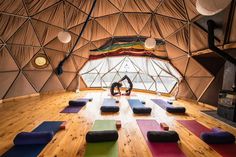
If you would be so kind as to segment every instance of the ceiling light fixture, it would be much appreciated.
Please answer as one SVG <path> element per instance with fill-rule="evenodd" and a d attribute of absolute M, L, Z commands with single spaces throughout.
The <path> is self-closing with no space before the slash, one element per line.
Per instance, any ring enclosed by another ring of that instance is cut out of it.
<path fill-rule="evenodd" d="M 145 44 L 145 48 L 150 49 L 151 49 L 155 48 L 156 44 L 156 40 L 153 38 L 147 38 L 145 41 L 144 46 Z"/>
<path fill-rule="evenodd" d="M 69 32 L 65 31 L 61 31 L 60 33 L 59 31 L 57 38 L 58 36 L 59 41 L 61 41 L 63 43 L 69 43 L 71 40 L 71 36 Z"/>
<path fill-rule="evenodd" d="M 197 0 L 196 3 L 196 8 L 199 13 L 205 16 L 211 16 L 216 14 L 220 12 L 226 8 L 231 2 L 231 0 Z"/>

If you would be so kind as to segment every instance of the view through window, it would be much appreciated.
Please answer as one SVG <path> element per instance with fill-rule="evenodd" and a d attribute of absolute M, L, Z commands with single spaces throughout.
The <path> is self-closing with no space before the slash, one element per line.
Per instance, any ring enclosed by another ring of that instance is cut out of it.
<path fill-rule="evenodd" d="M 123 57 L 110 57 L 94 60 L 88 61 L 85 65 L 80 72 L 80 74 L 88 87 L 96 87 L 109 88 L 112 83 L 121 79 L 125 74 L 132 80 L 133 84 L 133 88 L 147 90 L 156 91 L 164 93 L 169 93 L 181 79 L 181 75 L 175 70 L 169 62 L 147 57 L 137 57 L 125 56 Z M 123 82 L 124 86 L 128 86 L 128 82 Z"/>

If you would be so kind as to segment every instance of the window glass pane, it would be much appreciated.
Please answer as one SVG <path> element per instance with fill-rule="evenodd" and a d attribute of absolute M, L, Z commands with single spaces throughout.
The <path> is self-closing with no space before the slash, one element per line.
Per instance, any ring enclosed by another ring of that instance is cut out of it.
<path fill-rule="evenodd" d="M 166 62 L 152 58 L 138 57 L 122 56 L 124 57 L 111 57 L 88 61 L 82 69 L 80 73 L 83 79 L 88 87 L 98 87 L 109 88 L 113 82 L 116 82 L 126 75 L 132 80 L 134 89 L 142 89 L 156 91 L 165 93 L 169 93 L 177 83 L 177 77 L 180 81 L 181 76 L 176 69 L 172 67 L 172 65 Z M 124 87 L 129 87 L 127 80 L 122 82 Z"/>

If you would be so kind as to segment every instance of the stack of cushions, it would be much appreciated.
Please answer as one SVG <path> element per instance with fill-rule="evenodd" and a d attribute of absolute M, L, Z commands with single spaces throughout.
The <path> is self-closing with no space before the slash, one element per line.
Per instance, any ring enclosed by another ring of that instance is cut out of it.
<path fill-rule="evenodd" d="M 148 131 L 147 133 L 147 137 L 150 142 L 178 142 L 179 140 L 179 136 L 177 132 L 173 131 Z"/>
<path fill-rule="evenodd" d="M 105 130 L 103 131 L 89 131 L 86 135 L 86 142 L 91 143 L 98 142 L 102 142 L 117 141 L 118 137 L 118 132 L 115 130 Z"/>
<path fill-rule="evenodd" d="M 49 143 L 52 139 L 54 135 L 55 134 L 51 131 L 52 132 L 22 132 L 16 135 L 16 137 L 14 139 L 13 143 L 16 145 L 28 145 L 41 144 L 45 144 Z"/>
<path fill-rule="evenodd" d="M 232 134 L 226 131 L 224 131 L 218 128 L 214 128 L 210 131 L 212 132 L 202 132 L 200 136 L 203 141 L 209 144 L 230 144 L 235 143 L 235 136 Z"/>

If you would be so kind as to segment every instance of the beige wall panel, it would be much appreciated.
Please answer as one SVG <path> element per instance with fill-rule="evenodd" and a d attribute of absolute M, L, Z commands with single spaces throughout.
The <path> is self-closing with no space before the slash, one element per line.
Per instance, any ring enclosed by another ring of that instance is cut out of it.
<path fill-rule="evenodd" d="M 72 91 L 77 91 L 75 90 L 79 89 L 79 79 L 78 75 L 75 76 L 78 76 L 74 78 L 68 87 L 67 90 Z"/>
<path fill-rule="evenodd" d="M 25 18 L 21 18 L 19 17 L 6 15 L 0 14 L 0 38 L 5 41 L 7 41 L 20 27 L 26 20 Z"/>
<path fill-rule="evenodd" d="M 22 68 L 32 59 L 32 57 L 41 49 L 38 47 L 34 47 L 18 45 L 10 45 L 8 46 L 7 46 L 9 51 L 14 58 L 17 63 L 21 69 Z"/>
<path fill-rule="evenodd" d="M 92 13 L 93 18 L 94 17 L 98 17 L 107 15 L 117 13 L 119 12 L 119 10 L 107 0 L 97 0 L 96 5 Z M 91 7 L 85 9 L 88 11 L 86 12 L 90 11 Z M 83 9 L 83 6 L 82 7 Z"/>
<path fill-rule="evenodd" d="M 33 15 L 51 6 L 60 0 L 24 0 L 26 7 L 28 11 L 29 15 Z"/>
<path fill-rule="evenodd" d="M 129 22 L 138 34 L 140 33 L 150 17 L 152 17 L 148 14 L 138 13 L 133 14 L 135 13 L 126 13 L 124 14 L 126 18 L 127 18 Z"/>
<path fill-rule="evenodd" d="M 92 30 L 89 31 L 92 31 L 92 35 L 91 40 L 93 41 L 102 39 L 107 38 L 112 36 L 113 35 L 109 34 L 109 32 L 104 29 L 98 22 L 94 20 L 93 23 L 93 25 Z"/>
<path fill-rule="evenodd" d="M 183 75 L 185 74 L 186 67 L 189 59 L 187 56 L 182 56 L 184 57 L 179 57 L 181 58 L 171 60 L 171 62 L 178 71 Z"/>
<path fill-rule="evenodd" d="M 198 63 L 195 59 L 191 58 L 190 58 L 187 69 L 185 75 L 187 77 L 194 77 L 192 76 L 197 77 L 212 77 L 212 76 L 204 67 L 199 64 L 201 63 Z"/>
<path fill-rule="evenodd" d="M 172 17 L 177 19 L 186 20 L 187 20 L 187 17 L 186 16 L 184 4 L 182 0 L 164 0 L 162 3 L 157 9 L 156 13 L 166 16 Z"/>
<path fill-rule="evenodd" d="M 137 34 L 131 25 L 123 14 L 121 14 L 118 21 L 114 34 L 114 36 L 133 36 L 137 35 Z"/>
<path fill-rule="evenodd" d="M 186 81 L 185 80 L 181 80 L 183 81 L 179 84 L 179 89 L 176 90 L 180 90 L 178 92 L 177 98 L 184 98 L 196 100 L 196 96 L 193 94 Z"/>
<path fill-rule="evenodd" d="M 55 91 L 59 91 L 64 90 L 64 89 L 61 83 L 58 78 L 55 74 L 52 74 L 44 86 L 41 90 L 41 92 L 46 92 Z"/>
<path fill-rule="evenodd" d="M 75 65 L 77 71 L 81 69 L 85 64 L 87 61 L 87 59 L 85 58 L 79 57 L 75 55 L 73 55 L 73 58 Z"/>
<path fill-rule="evenodd" d="M 23 15 L 26 16 L 27 14 L 25 9 L 24 8 L 22 1 L 16 0 L 1 0 L 0 3 L 0 11 L 10 13 L 19 15 Z"/>
<path fill-rule="evenodd" d="M 119 19 L 120 14 L 115 14 L 113 15 L 106 16 L 99 18 L 97 18 L 96 21 L 111 34 L 113 34 L 115 30 L 117 23 Z"/>
<path fill-rule="evenodd" d="M 150 11 L 146 4 L 145 5 L 145 1 L 141 0 L 136 1 L 132 0 L 126 0 L 125 7 L 124 5 L 123 12 L 148 12 Z"/>
<path fill-rule="evenodd" d="M 150 18 L 140 33 L 140 35 L 148 37 L 150 37 L 150 35 L 155 38 L 157 38 L 161 39 L 162 37 L 159 26 L 158 25 L 156 21 L 155 20 L 151 20 L 151 18 Z"/>
<path fill-rule="evenodd" d="M 62 72 L 64 73 L 57 77 L 60 79 L 60 80 L 65 90 L 67 88 L 75 77 L 76 75 L 76 73 L 66 72 Z"/>
<path fill-rule="evenodd" d="M 28 95 L 36 93 L 36 92 L 29 82 L 28 81 L 23 74 L 24 73 L 20 73 L 12 85 L 4 98 L 17 97 L 19 96 Z"/>
<path fill-rule="evenodd" d="M 174 34 L 173 34 L 165 39 L 167 40 L 167 41 L 173 44 L 183 50 L 187 52 L 189 51 L 189 38 L 188 27 L 187 25 L 180 30 Z"/>
<path fill-rule="evenodd" d="M 125 0 L 108 0 L 121 11 L 122 11 L 126 2 Z"/>
<path fill-rule="evenodd" d="M 0 82 L 1 86 L 0 91 L 0 99 L 2 99 L 13 82 L 17 76 L 17 74 L 20 72 L 16 71 L 13 71 L 9 72 L 3 72 L 1 73 L 0 71 Z"/>
<path fill-rule="evenodd" d="M 65 15 L 66 25 L 68 26 L 66 26 L 68 29 L 72 27 L 80 24 L 84 22 L 85 22 L 86 18 L 87 18 L 87 14 L 86 14 L 79 10 L 75 7 L 69 4 L 70 3 L 65 3 Z"/>
<path fill-rule="evenodd" d="M 14 60 L 6 48 L 7 47 L 2 47 L 0 50 L 0 72 L 3 71 L 13 71 L 18 70 L 18 68 Z"/>
<path fill-rule="evenodd" d="M 190 78 L 185 78 L 193 92 L 198 99 L 201 97 L 201 96 L 205 91 L 206 90 L 213 79 L 213 76 L 212 78 L 206 77 L 188 77 Z"/>
<path fill-rule="evenodd" d="M 13 36 L 6 42 L 9 44 L 19 44 L 33 46 L 40 46 L 40 44 L 35 33 L 33 28 L 30 22 L 31 21 L 28 21 L 22 25 L 17 32 L 15 32 Z"/>
<path fill-rule="evenodd" d="M 33 85 L 37 92 L 39 92 L 52 73 L 52 71 L 23 71 L 23 73 L 24 73 L 26 77 L 32 85 Z"/>
<path fill-rule="evenodd" d="M 179 20 L 174 19 L 162 16 L 156 15 L 155 17 L 157 22 L 158 22 L 160 29 L 164 38 L 165 38 L 175 32 L 182 27 L 185 23 Z"/>
<path fill-rule="evenodd" d="M 48 24 L 40 21 L 34 20 L 32 20 L 32 24 L 35 30 L 35 32 L 40 41 L 42 45 L 45 45 L 52 40 L 57 37 L 58 33 L 63 30 L 59 28 Z"/>
<path fill-rule="evenodd" d="M 199 15 L 198 11 L 196 9 L 196 0 L 184 0 L 188 15 L 189 19 L 191 20 L 197 16 L 198 15 Z"/>
<path fill-rule="evenodd" d="M 64 17 L 63 3 L 61 2 L 46 9 L 33 16 L 33 18 L 49 23 L 53 25 L 58 26 L 62 28 L 65 26 Z M 58 18 L 59 17 L 61 18 Z"/>
<path fill-rule="evenodd" d="M 186 54 L 188 53 L 171 44 L 167 42 L 166 43 L 166 48 L 168 56 L 169 59 L 173 59 L 178 58 L 184 56 L 188 55 Z"/>

